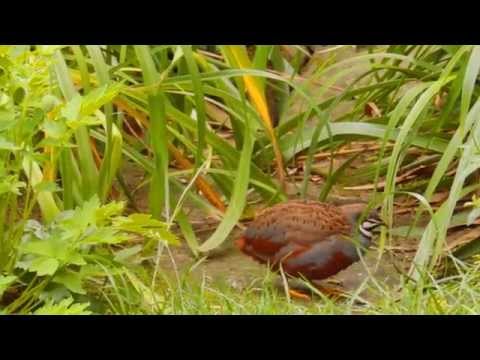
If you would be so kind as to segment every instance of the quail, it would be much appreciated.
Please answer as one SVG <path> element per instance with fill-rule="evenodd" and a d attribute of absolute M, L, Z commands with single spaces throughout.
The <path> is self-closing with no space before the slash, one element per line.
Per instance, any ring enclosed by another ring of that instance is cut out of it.
<path fill-rule="evenodd" d="M 347 268 L 352 264 L 360 260 L 360 253 L 364 253 L 369 247 L 372 241 L 373 231 L 383 224 L 376 210 L 371 211 L 362 221 L 362 216 L 366 208 L 366 204 L 359 203 L 338 206 L 324 202 L 292 200 L 272 206 L 262 211 L 246 229 L 242 235 L 236 242 L 237 247 L 244 253 L 261 263 L 269 265 L 273 270 L 279 270 L 280 266 L 285 273 L 293 277 L 304 278 L 315 284 L 317 288 L 329 293 L 327 288 L 318 285 L 318 281 L 326 279 Z M 299 297 L 308 297 L 300 292 L 291 289 L 291 295 Z"/>

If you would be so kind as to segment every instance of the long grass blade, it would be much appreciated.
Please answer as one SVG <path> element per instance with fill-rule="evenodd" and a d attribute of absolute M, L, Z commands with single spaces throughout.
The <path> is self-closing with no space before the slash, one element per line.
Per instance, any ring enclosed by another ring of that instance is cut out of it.
<path fill-rule="evenodd" d="M 165 211 L 166 220 L 170 218 L 170 206 L 169 193 L 168 172 L 169 158 L 167 145 L 168 141 L 166 123 L 165 98 L 161 88 L 156 91 L 148 96 L 148 100 L 151 125 L 150 132 L 152 147 L 154 152 L 155 164 L 150 194 L 150 205 L 153 215 L 158 218 L 161 218 L 162 212 L 162 207 Z M 152 55 L 150 54 L 148 46 L 140 45 L 134 47 L 143 72 L 144 79 L 146 85 L 154 84 L 159 78 Z"/>

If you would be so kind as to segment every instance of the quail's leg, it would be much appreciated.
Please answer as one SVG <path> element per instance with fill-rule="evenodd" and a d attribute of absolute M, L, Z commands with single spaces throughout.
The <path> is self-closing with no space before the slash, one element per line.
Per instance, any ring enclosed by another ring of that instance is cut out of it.
<path fill-rule="evenodd" d="M 316 290 L 323 294 L 328 298 L 335 300 L 346 297 L 346 293 L 340 287 L 326 286 L 317 284 L 313 284 Z M 289 295 L 293 298 L 305 300 L 312 300 L 312 296 L 307 293 L 307 291 L 296 289 L 289 289 Z M 308 291 L 311 293 L 313 291 Z"/>
<path fill-rule="evenodd" d="M 290 287 L 288 291 L 291 298 L 305 300 L 311 300 L 315 295 L 315 290 L 313 290 L 303 282 L 299 280 L 295 279 L 289 279 Z M 310 282 L 311 286 L 328 298 L 333 299 L 338 299 L 346 296 L 346 292 L 340 287 L 342 286 L 329 284 L 325 285 L 315 281 Z M 283 286 L 282 285 L 279 278 L 279 286 Z M 318 296 L 318 292 L 316 295 Z"/>
<path fill-rule="evenodd" d="M 301 291 L 292 289 L 289 289 L 288 291 L 290 296 L 293 298 L 304 300 L 311 300 L 311 296 Z"/>
<path fill-rule="evenodd" d="M 288 294 L 291 298 L 303 300 L 311 300 L 311 290 L 303 284 L 297 279 L 289 277 L 287 281 L 288 285 L 286 289 L 285 286 L 284 279 L 280 276 L 278 276 L 275 281 L 275 285 L 279 291 L 288 291 Z"/>
<path fill-rule="evenodd" d="M 341 287 L 337 286 L 326 286 L 321 284 L 317 282 L 318 283 L 313 283 L 314 287 L 320 292 L 329 298 L 333 299 L 337 299 L 346 297 L 347 294 Z"/>

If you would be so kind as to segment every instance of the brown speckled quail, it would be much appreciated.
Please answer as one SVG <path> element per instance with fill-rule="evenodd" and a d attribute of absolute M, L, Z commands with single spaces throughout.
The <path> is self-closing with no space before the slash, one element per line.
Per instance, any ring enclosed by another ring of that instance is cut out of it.
<path fill-rule="evenodd" d="M 372 231 L 383 224 L 375 209 L 361 223 L 357 223 L 365 209 L 366 204 L 352 204 L 337 206 L 331 204 L 313 201 L 299 201 L 295 200 L 278 204 L 262 211 L 248 227 L 236 243 L 241 251 L 262 263 L 270 265 L 273 270 L 279 270 L 280 263 L 285 273 L 295 277 L 303 277 L 313 282 L 331 277 L 359 260 L 359 251 L 363 252 L 370 246 L 373 235 Z M 301 295 L 297 291 L 291 295 Z"/>

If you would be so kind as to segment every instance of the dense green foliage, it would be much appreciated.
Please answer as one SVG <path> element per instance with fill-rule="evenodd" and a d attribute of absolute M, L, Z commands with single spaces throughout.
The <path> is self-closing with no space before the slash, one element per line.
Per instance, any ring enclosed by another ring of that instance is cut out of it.
<path fill-rule="evenodd" d="M 268 205 L 286 199 L 287 165 L 294 165 L 298 155 L 304 155 L 303 180 L 298 184 L 300 196 L 307 196 L 316 153 L 335 152 L 340 145 L 363 139 L 376 140 L 380 146 L 375 158 L 345 175 L 349 162 L 339 169 L 330 168 L 319 197 L 326 200 L 332 187 L 372 183 L 371 204 L 382 204 L 382 215 L 389 225 L 380 238 L 381 252 L 392 241 L 392 234 L 416 231 L 421 214 L 427 214 L 430 220 L 422 234 L 408 277 L 414 280 L 417 288 L 404 287 L 403 299 L 426 288 L 442 293 L 442 285 L 421 274 L 433 274 L 449 253 L 444 251 L 449 227 L 472 224 L 480 213 L 478 200 L 471 196 L 480 188 L 474 179 L 480 166 L 479 147 L 479 94 L 480 46 L 401 46 L 373 47 L 340 61 L 335 57 L 345 46 L 317 51 L 306 74 L 304 66 L 311 56 L 306 47 L 294 46 L 0 46 L 0 283 L 1 311 L 5 313 L 121 313 L 192 312 L 191 304 L 176 304 L 178 294 L 158 289 L 159 259 L 163 247 L 185 242 L 194 256 L 200 257 L 219 247 L 249 210 L 249 198 L 256 197 Z M 416 216 L 409 229 L 394 228 L 394 201 L 403 195 L 417 199 Z M 141 209 L 128 181 L 128 164 L 141 170 L 148 186 L 148 209 Z M 192 206 L 204 216 L 218 219 L 218 227 L 204 242 L 199 240 L 192 224 Z M 475 306 L 454 309 L 448 305 L 453 292 L 473 288 L 477 280 L 474 275 L 464 275 L 468 284 L 458 289 L 451 278 L 442 305 L 433 312 L 476 312 Z M 395 302 L 381 305 L 388 312 L 429 312 L 431 303 L 415 299 L 415 306 L 403 308 Z M 398 184 L 399 175 L 419 166 L 431 168 L 430 176 Z M 475 240 L 454 253 L 464 260 L 478 253 Z M 450 189 L 445 201 L 436 210 L 429 205 L 436 193 Z M 234 305 L 230 312 L 270 312 L 267 306 L 256 309 Z M 277 306 L 276 299 L 271 311 L 304 312 L 293 305 Z M 464 200 L 469 200 L 463 213 L 454 214 L 455 209 Z M 186 293 L 194 299 L 204 292 L 197 289 Z M 339 83 L 344 84 L 338 92 L 331 92 Z M 418 149 L 422 155 L 412 155 L 411 149 Z M 358 311 L 349 306 L 340 312 Z M 382 110 L 372 116 L 371 108 Z M 372 304 L 367 312 L 377 312 Z M 271 296 L 268 288 L 262 296 Z"/>

